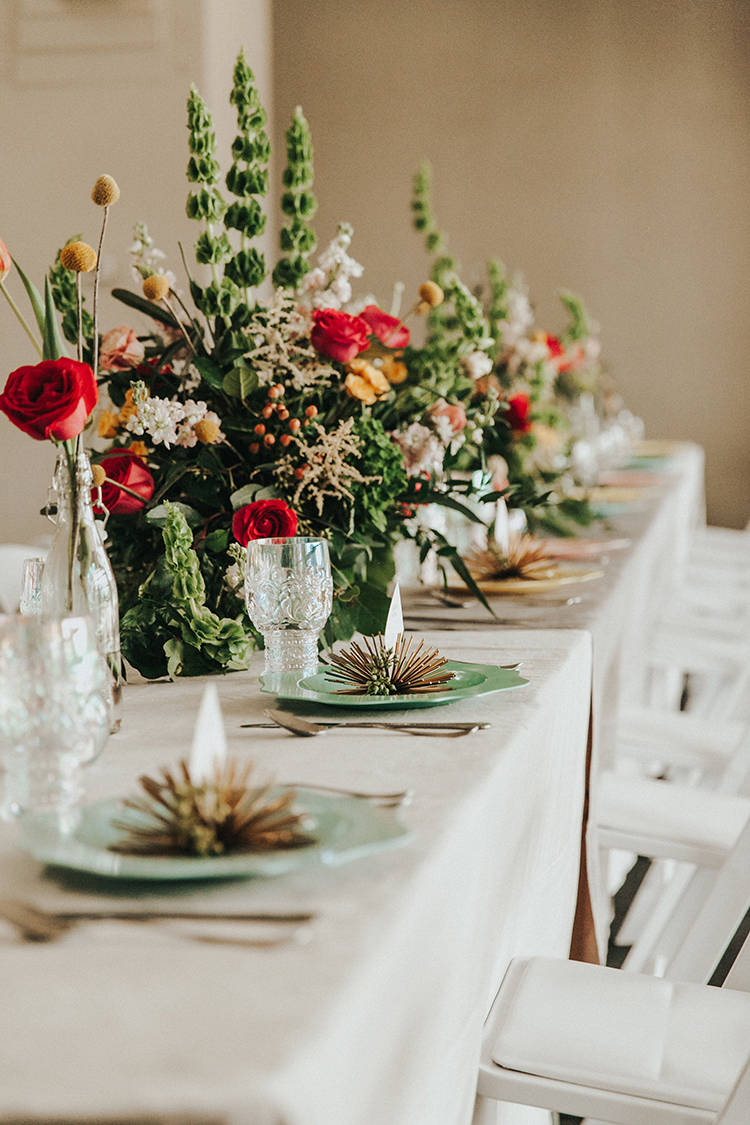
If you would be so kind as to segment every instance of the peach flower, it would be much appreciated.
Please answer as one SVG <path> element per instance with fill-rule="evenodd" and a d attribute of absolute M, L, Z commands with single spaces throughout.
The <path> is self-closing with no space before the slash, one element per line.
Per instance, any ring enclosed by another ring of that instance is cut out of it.
<path fill-rule="evenodd" d="M 136 366 L 144 360 L 144 346 L 137 338 L 136 333 L 126 325 L 122 325 L 105 333 L 102 340 L 99 361 L 101 368 L 107 371 L 123 371 Z"/>
<path fill-rule="evenodd" d="M 446 443 L 463 431 L 467 423 L 467 416 L 462 404 L 450 404 L 443 399 L 440 399 L 430 407 L 427 413 L 432 423 L 442 440 Z"/>
<path fill-rule="evenodd" d="M 98 437 L 106 439 L 113 438 L 117 433 L 120 427 L 120 418 L 118 413 L 109 410 L 105 408 L 101 412 L 98 419 L 97 432 Z"/>
<path fill-rule="evenodd" d="M 381 371 L 372 364 L 365 360 L 356 358 L 347 364 L 347 374 L 344 386 L 348 395 L 361 401 L 368 405 L 374 404 L 379 398 L 388 393 L 391 385 Z"/>

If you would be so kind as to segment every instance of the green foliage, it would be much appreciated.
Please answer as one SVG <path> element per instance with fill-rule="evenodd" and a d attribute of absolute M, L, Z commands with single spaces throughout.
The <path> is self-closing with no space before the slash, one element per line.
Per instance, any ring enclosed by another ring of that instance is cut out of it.
<path fill-rule="evenodd" d="M 215 156 L 216 141 L 211 115 L 196 89 L 193 85 L 187 102 L 190 158 L 187 169 L 188 181 L 201 186 L 189 194 L 186 206 L 187 217 L 206 222 L 206 229 L 199 237 L 195 247 L 197 261 L 213 266 L 213 286 L 218 289 L 220 282 L 217 267 L 231 258 L 232 250 L 224 231 L 215 236 L 212 224 L 221 220 L 226 210 L 226 204 L 215 185 L 220 178 L 220 168 Z M 205 308 L 197 302 L 206 316 L 231 315 L 207 310 L 221 307 L 229 302 L 222 302 L 216 293 L 214 298 L 204 297 Z"/>
<path fill-rule="evenodd" d="M 149 677 L 206 674 L 212 672 L 247 668 L 253 649 L 253 642 L 240 618 L 220 618 L 206 606 L 206 586 L 192 542 L 192 535 L 184 516 L 176 505 L 166 504 L 167 513 L 163 531 L 164 553 L 154 570 L 140 588 L 137 601 L 125 614 L 121 623 L 121 640 L 124 656 Z"/>
<path fill-rule="evenodd" d="M 77 303 L 75 274 L 61 265 L 60 257 L 61 250 L 58 250 L 54 265 L 49 272 L 49 279 L 55 308 L 61 314 L 63 335 L 71 344 L 77 344 L 78 336 Z M 82 317 L 83 335 L 85 343 L 84 357 L 88 362 L 93 356 L 92 346 L 93 338 L 93 316 L 84 308 Z M 82 235 L 78 234 L 68 239 L 64 245 L 81 240 Z M 82 305 L 86 298 L 82 296 Z"/>
<path fill-rule="evenodd" d="M 501 340 L 502 334 L 500 322 L 505 320 L 508 312 L 507 303 L 508 281 L 503 263 L 493 258 L 487 264 L 487 269 L 489 281 L 489 299 L 486 312 L 489 330 L 494 342 L 488 353 L 494 361 L 497 360 L 501 347 Z"/>
<path fill-rule="evenodd" d="M 298 106 L 286 135 L 287 155 L 287 166 L 283 175 L 284 191 L 281 202 L 282 210 L 292 221 L 280 231 L 280 247 L 288 256 L 279 260 L 273 272 L 273 285 L 296 290 L 310 267 L 306 259 L 316 244 L 315 236 L 308 222 L 315 214 L 317 203 L 311 189 L 313 181 L 312 148 L 308 124 Z"/>
<path fill-rule="evenodd" d="M 582 299 L 568 291 L 561 291 L 558 295 L 570 318 L 570 322 L 560 337 L 563 343 L 579 342 L 591 336 L 597 329 L 592 325 Z"/>
<path fill-rule="evenodd" d="M 266 167 L 270 154 L 270 142 L 265 127 L 267 119 L 254 83 L 254 75 L 247 63 L 243 48 L 238 56 L 234 71 L 234 84 L 229 100 L 237 109 L 238 134 L 232 145 L 233 163 L 225 180 L 228 190 L 242 201 L 231 205 L 225 217 L 225 226 L 241 232 L 241 249 L 228 262 L 225 273 L 234 283 L 246 290 L 260 285 L 267 273 L 263 254 L 247 245 L 248 240 L 260 236 L 265 229 L 266 219 L 259 202 L 254 196 L 264 197 L 268 190 L 268 172 Z"/>

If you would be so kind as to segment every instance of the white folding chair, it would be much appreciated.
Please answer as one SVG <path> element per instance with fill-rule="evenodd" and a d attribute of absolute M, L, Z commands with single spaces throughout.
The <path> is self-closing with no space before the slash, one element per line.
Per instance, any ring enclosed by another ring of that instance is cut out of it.
<path fill-rule="evenodd" d="M 618 932 L 618 944 L 630 947 L 624 966 L 632 971 L 660 972 L 660 962 L 676 947 L 709 890 L 717 869 L 722 865 L 750 816 L 750 798 L 744 795 L 750 775 L 750 727 L 741 722 L 712 722 L 681 713 L 671 714 L 643 709 L 631 712 L 621 731 L 621 750 L 632 758 L 642 757 L 641 766 L 661 776 L 677 776 L 678 784 L 637 774 L 631 775 L 605 770 L 598 779 L 597 814 L 599 848 L 606 852 L 601 867 L 610 870 L 609 890 L 612 894 L 637 855 L 648 856 L 653 861 Z"/>
<path fill-rule="evenodd" d="M 512 960 L 486 1023 L 479 1070 L 477 1124 L 486 1112 L 482 1099 L 530 1105 L 620 1125 L 744 1125 L 750 1121 L 750 1080 L 743 1071 L 750 1057 L 750 941 L 746 940 L 723 989 L 707 985 L 750 905 L 750 830 L 747 826 L 725 864 L 712 891 L 662 979 L 597 966 L 547 958 Z"/>

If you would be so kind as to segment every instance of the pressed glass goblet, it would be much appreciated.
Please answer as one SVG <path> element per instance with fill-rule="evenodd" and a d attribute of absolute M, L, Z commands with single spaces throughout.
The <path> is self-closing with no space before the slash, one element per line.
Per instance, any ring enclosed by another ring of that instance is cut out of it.
<path fill-rule="evenodd" d="M 42 622 L 38 617 L 0 616 L 0 752 L 5 775 L 4 796 L 0 813 L 5 819 L 27 812 L 69 813 L 82 796 L 80 768 L 95 758 L 104 746 L 111 724 L 112 703 L 108 667 L 98 648 L 94 626 L 89 618 L 68 618 L 53 622 Z"/>
<path fill-rule="evenodd" d="M 42 583 L 45 561 L 44 557 L 32 557 L 24 559 L 23 564 L 22 583 L 20 603 L 20 614 L 27 616 L 35 616 L 41 614 Z"/>
<path fill-rule="evenodd" d="M 263 635 L 266 655 L 265 672 L 298 672 L 312 675 L 317 669 L 317 639 L 331 612 L 333 590 L 327 541 L 323 539 L 302 537 L 254 539 L 246 546 L 247 562 L 245 586 L 246 603 L 250 619 Z"/>

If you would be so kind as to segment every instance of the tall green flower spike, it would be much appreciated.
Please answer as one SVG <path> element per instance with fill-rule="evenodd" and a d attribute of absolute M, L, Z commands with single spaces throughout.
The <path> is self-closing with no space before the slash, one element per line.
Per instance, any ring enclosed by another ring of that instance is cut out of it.
<path fill-rule="evenodd" d="M 229 317 L 239 301 L 239 293 L 235 284 L 229 279 L 220 277 L 219 267 L 232 258 L 233 251 L 225 231 L 214 234 L 214 223 L 220 223 L 226 211 L 226 203 L 215 185 L 220 178 L 220 168 L 215 156 L 216 140 L 211 116 L 196 88 L 192 85 L 187 105 L 188 113 L 189 147 L 191 154 L 187 169 L 188 181 L 199 186 L 189 194 L 186 207 L 188 218 L 205 221 L 206 227 L 195 244 L 196 261 L 211 266 L 212 284 L 202 291 L 196 284 L 193 289 L 193 296 L 200 310 L 208 317 Z"/>
<path fill-rule="evenodd" d="M 232 145 L 234 162 L 226 177 L 226 186 L 241 202 L 232 203 L 224 218 L 225 227 L 241 232 L 241 248 L 225 266 L 225 276 L 245 290 L 245 299 L 249 302 L 248 289 L 260 285 L 266 274 L 265 258 L 257 249 L 249 247 L 249 240 L 260 236 L 266 228 L 266 217 L 256 196 L 264 197 L 268 190 L 268 173 L 267 166 L 270 154 L 270 141 L 264 129 L 267 119 L 254 83 L 254 76 L 241 49 L 234 70 L 234 86 L 229 100 L 237 109 L 238 133 Z"/>
<path fill-rule="evenodd" d="M 592 324 L 582 299 L 568 291 L 561 291 L 558 295 L 570 317 L 570 323 L 562 335 L 562 341 L 566 344 L 583 340 L 596 333 L 599 329 Z"/>
<path fill-rule="evenodd" d="M 502 331 L 500 327 L 500 322 L 506 320 L 508 313 L 507 298 L 508 284 L 504 264 L 498 260 L 492 259 L 487 264 L 489 283 L 489 300 L 487 310 L 487 317 L 490 334 L 495 342 L 487 352 L 495 361 L 501 348 L 502 338 Z"/>
<path fill-rule="evenodd" d="M 306 258 L 316 245 L 315 235 L 308 221 L 313 217 L 317 209 L 317 202 L 311 189 L 313 181 L 312 149 L 309 127 L 300 107 L 296 108 L 290 127 L 286 133 L 287 165 L 283 175 L 284 192 L 281 201 L 282 210 L 292 221 L 280 231 L 280 244 L 282 252 L 288 253 L 289 257 L 279 259 L 272 276 L 274 285 L 294 290 L 298 288 L 302 279 L 310 268 Z"/>

